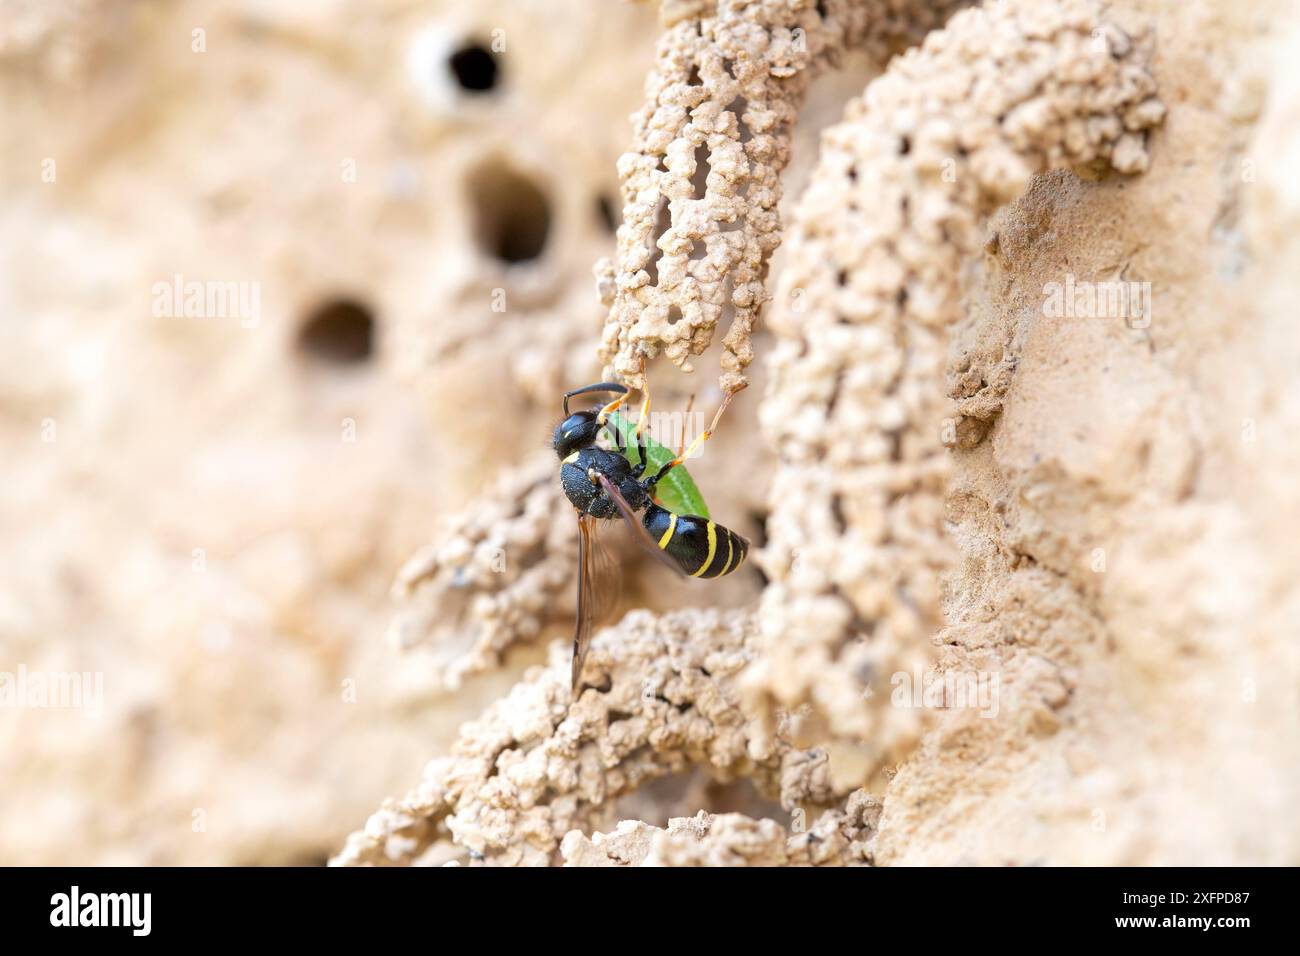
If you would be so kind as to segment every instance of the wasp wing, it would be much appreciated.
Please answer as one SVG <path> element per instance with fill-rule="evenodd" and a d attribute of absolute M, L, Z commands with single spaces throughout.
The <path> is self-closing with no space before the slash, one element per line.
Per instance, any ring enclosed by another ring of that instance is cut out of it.
<path fill-rule="evenodd" d="M 585 516 L 589 524 L 587 545 L 588 551 L 588 582 L 590 586 L 588 597 L 593 627 L 598 626 L 605 622 L 617 603 L 621 592 L 622 578 L 621 566 L 611 553 L 600 531 L 600 522 L 593 517 Z"/>
<path fill-rule="evenodd" d="M 615 485 L 603 474 L 596 471 L 595 475 L 606 494 L 612 499 L 622 515 L 627 526 L 640 545 L 676 574 L 685 577 L 684 572 L 658 545 L 646 530 L 635 512 Z"/>
<path fill-rule="evenodd" d="M 578 591 L 571 677 L 571 690 L 575 698 L 594 627 L 604 619 L 617 601 L 621 580 L 621 570 L 600 540 L 597 518 L 579 513 L 579 548 Z"/>

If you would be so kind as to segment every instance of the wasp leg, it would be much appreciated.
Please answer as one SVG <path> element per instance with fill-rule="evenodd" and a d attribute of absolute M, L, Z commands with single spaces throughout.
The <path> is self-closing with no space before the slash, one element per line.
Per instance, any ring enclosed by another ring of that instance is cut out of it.
<path fill-rule="evenodd" d="M 640 456 L 638 465 L 634 467 L 634 474 L 637 478 L 645 470 L 646 452 L 642 432 L 642 427 L 649 405 L 649 395 L 647 390 L 642 412 L 642 419 L 638 420 L 637 427 L 637 440 Z M 604 406 L 598 414 L 596 419 L 598 426 L 604 427 L 609 416 L 619 409 L 626 402 L 630 390 L 623 386 L 619 386 L 621 393 L 617 399 Z M 616 443 L 620 450 L 625 449 L 625 443 L 621 432 L 615 435 Z"/>
<path fill-rule="evenodd" d="M 632 467 L 631 472 L 633 477 L 639 479 L 643 474 L 648 464 L 646 439 L 644 434 L 638 431 L 637 436 L 637 443 L 638 457 L 637 464 Z"/>
<path fill-rule="evenodd" d="M 693 394 L 689 397 L 683 417 L 683 422 L 689 421 L 695 399 L 695 395 Z M 677 453 L 677 457 L 684 457 L 684 453 L 686 438 L 686 429 L 683 427 L 681 435 L 681 441 L 678 446 Z"/>
<path fill-rule="evenodd" d="M 644 359 L 642 365 L 642 375 L 644 383 L 643 392 L 644 397 L 640 415 L 637 422 L 636 433 L 638 456 L 637 464 L 633 467 L 632 472 L 633 477 L 640 479 L 648 464 L 646 425 L 649 419 L 649 413 L 651 400 L 648 380 L 644 375 Z"/>
<path fill-rule="evenodd" d="M 609 416 L 619 409 L 623 405 L 627 398 L 627 390 L 625 389 L 623 394 L 619 396 L 616 400 L 604 406 L 597 415 L 597 424 L 604 426 Z"/>
<path fill-rule="evenodd" d="M 647 423 L 651 401 L 649 383 L 648 378 L 645 377 L 645 362 L 642 358 L 641 367 L 641 373 L 643 381 L 643 401 L 641 413 L 637 423 L 637 433 L 638 441 L 640 441 L 644 429 Z"/>
<path fill-rule="evenodd" d="M 645 486 L 648 492 L 674 468 L 693 456 L 695 452 L 702 444 L 708 440 L 716 429 L 721 418 L 736 393 L 732 392 L 726 395 L 718 409 L 709 428 L 696 437 L 683 452 L 665 464 L 657 473 L 646 480 Z"/>

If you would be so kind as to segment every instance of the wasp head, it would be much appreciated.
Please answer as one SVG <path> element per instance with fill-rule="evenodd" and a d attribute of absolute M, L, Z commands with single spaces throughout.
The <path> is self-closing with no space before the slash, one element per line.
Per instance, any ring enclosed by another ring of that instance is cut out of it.
<path fill-rule="evenodd" d="M 597 413 L 593 410 L 574 412 L 556 427 L 553 437 L 553 446 L 559 458 L 564 459 L 574 452 L 587 447 L 594 443 L 601 427 L 597 420 Z"/>

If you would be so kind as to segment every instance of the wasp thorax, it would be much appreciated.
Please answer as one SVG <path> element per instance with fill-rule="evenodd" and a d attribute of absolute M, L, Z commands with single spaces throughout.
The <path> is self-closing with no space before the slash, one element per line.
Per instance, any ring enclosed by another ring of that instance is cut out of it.
<path fill-rule="evenodd" d="M 553 447 L 561 459 L 565 458 L 575 451 L 589 446 L 595 441 L 600 428 L 595 411 L 580 411 L 571 415 L 556 427 L 553 437 Z"/>

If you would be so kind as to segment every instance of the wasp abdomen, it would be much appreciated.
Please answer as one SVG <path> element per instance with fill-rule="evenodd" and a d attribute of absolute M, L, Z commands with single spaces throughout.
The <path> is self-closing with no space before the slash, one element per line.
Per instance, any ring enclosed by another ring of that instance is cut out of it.
<path fill-rule="evenodd" d="M 688 576 L 704 578 L 717 578 L 730 573 L 743 564 L 748 552 L 748 542 L 741 536 L 721 525 L 701 516 L 677 515 L 657 505 L 649 504 L 643 516 L 643 525 L 660 548 L 666 552 Z"/>

